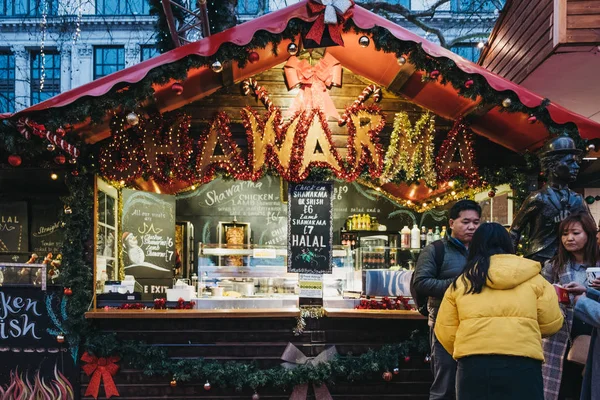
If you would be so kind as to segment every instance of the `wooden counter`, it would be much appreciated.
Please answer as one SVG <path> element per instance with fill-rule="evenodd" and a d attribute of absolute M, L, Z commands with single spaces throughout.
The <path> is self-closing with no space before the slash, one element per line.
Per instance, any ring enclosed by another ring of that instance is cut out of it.
<path fill-rule="evenodd" d="M 410 338 L 413 331 L 418 330 L 424 335 L 429 334 L 426 319 L 416 312 L 325 308 L 327 316 L 317 319 L 307 318 L 304 332 L 298 336 L 293 333 L 299 309 L 189 310 L 132 310 L 102 309 L 87 313 L 86 317 L 96 332 L 115 333 L 120 340 L 139 340 L 166 350 L 171 358 L 203 358 L 222 361 L 254 362 L 261 368 L 270 368 L 281 364 L 281 357 L 288 343 L 292 343 L 308 357 L 314 357 L 333 344 L 340 355 L 359 355 L 387 344 L 399 343 Z M 390 382 L 384 382 L 379 373 L 369 380 L 354 383 L 342 382 L 328 386 L 334 400 L 427 400 L 432 378 L 429 365 L 422 354 L 413 354 L 408 362 L 400 361 L 400 373 Z M 159 377 L 147 377 L 140 371 L 122 366 L 114 378 L 120 394 L 119 400 L 209 399 L 249 400 L 254 392 L 219 389 L 215 387 L 208 392 L 203 389 L 204 382 L 190 382 L 170 387 L 171 376 Z M 259 391 L 261 399 L 276 400 L 289 400 L 290 393 L 274 388 L 264 388 Z M 90 380 L 83 372 L 81 378 L 81 391 L 82 399 Z M 312 389 L 307 399 L 314 399 Z"/>

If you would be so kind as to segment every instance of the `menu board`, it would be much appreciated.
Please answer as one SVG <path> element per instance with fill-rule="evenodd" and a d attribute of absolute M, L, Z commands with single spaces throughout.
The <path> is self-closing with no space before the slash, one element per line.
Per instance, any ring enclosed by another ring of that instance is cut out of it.
<path fill-rule="evenodd" d="M 175 196 L 170 196 L 127 189 L 123 189 L 122 234 L 124 268 L 126 275 L 132 275 L 139 281 L 145 279 L 159 279 L 162 281 L 144 282 L 156 286 L 170 286 L 175 262 Z M 164 292 L 162 290 L 158 291 L 154 288 L 144 288 L 150 293 Z"/>
<path fill-rule="evenodd" d="M 290 183 L 288 201 L 288 272 L 298 273 L 319 274 L 331 273 L 333 228 L 333 182 L 305 182 L 297 184 Z"/>
<path fill-rule="evenodd" d="M 28 208 L 26 202 L 12 202 L 8 203 L 0 203 L 0 252 L 27 252 L 29 247 L 28 238 Z"/>
<path fill-rule="evenodd" d="M 51 288 L 46 292 L 34 287 L 0 287 L 0 375 L 0 385 L 2 398 L 17 398 L 25 392 L 36 393 L 39 398 L 55 399 L 57 393 L 63 393 L 61 399 L 69 400 L 74 399 L 78 389 L 74 387 L 77 382 L 73 359 L 66 340 L 63 345 L 57 342 L 57 335 L 62 332 L 62 325 L 68 316 L 61 311 L 62 290 L 58 288 Z"/>
<path fill-rule="evenodd" d="M 53 253 L 53 255 L 60 253 L 64 239 L 64 230 L 61 226 L 60 221 L 60 212 L 62 212 L 62 207 L 60 202 L 56 201 L 47 203 L 36 203 L 32 204 L 31 239 L 31 251 L 42 257 L 49 253 Z"/>

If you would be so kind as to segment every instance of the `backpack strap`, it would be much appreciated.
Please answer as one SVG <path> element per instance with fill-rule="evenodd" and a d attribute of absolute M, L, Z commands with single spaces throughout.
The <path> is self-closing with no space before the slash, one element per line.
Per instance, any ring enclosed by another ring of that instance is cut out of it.
<path fill-rule="evenodd" d="M 433 242 L 434 249 L 435 253 L 434 258 L 436 265 L 437 269 L 437 273 L 436 276 L 439 277 L 444 259 L 445 255 L 445 245 L 443 241 L 442 240 L 438 240 Z"/>

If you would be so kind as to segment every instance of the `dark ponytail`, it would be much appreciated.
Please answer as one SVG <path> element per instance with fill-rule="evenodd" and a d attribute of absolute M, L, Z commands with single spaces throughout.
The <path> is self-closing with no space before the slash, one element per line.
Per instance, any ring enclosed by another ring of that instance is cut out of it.
<path fill-rule="evenodd" d="M 483 223 L 476 231 L 469 246 L 469 252 L 466 265 L 462 275 L 456 278 L 453 284 L 453 288 L 456 289 L 456 281 L 461 278 L 465 285 L 465 294 L 476 294 L 481 292 L 489 276 L 490 257 L 497 254 L 514 254 L 514 248 L 510 237 L 506 229 L 501 225 L 497 223 Z"/>

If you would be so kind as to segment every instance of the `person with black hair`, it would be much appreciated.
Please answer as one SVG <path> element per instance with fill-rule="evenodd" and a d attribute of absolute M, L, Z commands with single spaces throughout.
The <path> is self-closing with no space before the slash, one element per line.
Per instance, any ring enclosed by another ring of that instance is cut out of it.
<path fill-rule="evenodd" d="M 481 208 L 478 203 L 471 200 L 461 200 L 454 204 L 449 211 L 449 235 L 441 241 L 437 241 L 424 248 L 418 259 L 412 282 L 415 291 L 418 295 L 428 297 L 427 306 L 429 313 L 431 364 L 434 380 L 430 390 L 430 400 L 452 400 L 456 399 L 455 388 L 456 362 L 438 341 L 433 331 L 435 326 L 438 309 L 445 292 L 455 278 L 461 274 L 466 263 L 468 248 L 474 233 L 479 225 L 481 214 Z"/>
<path fill-rule="evenodd" d="M 447 290 L 439 310 L 435 327 L 435 334 L 442 345 L 458 362 L 456 381 L 457 396 L 461 400 L 481 399 L 492 400 L 544 400 L 542 373 L 543 352 L 540 339 L 558 332 L 564 323 L 554 287 L 540 275 L 541 267 L 539 262 L 516 256 L 510 236 L 502 225 L 495 223 L 485 223 L 478 228 L 472 239 L 466 266 L 463 272 Z"/>

